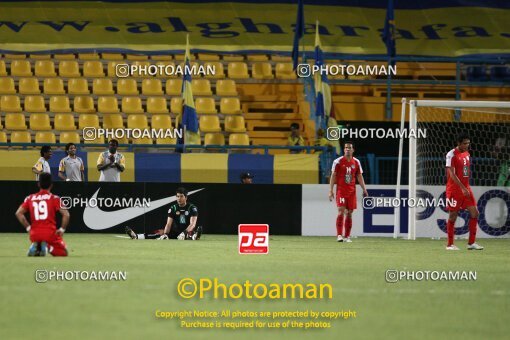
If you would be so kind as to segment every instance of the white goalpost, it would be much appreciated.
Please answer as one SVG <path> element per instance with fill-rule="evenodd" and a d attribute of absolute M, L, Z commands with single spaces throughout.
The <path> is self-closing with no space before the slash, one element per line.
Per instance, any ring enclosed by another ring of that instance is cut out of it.
<path fill-rule="evenodd" d="M 510 102 L 486 101 L 413 100 L 409 101 L 402 99 L 401 128 L 404 128 L 407 108 L 409 113 L 408 126 L 411 131 L 421 131 L 427 134 L 425 138 L 414 138 L 410 133 L 408 160 L 408 199 L 426 197 L 444 198 L 444 190 L 446 181 L 445 157 L 447 152 L 456 147 L 456 138 L 459 133 L 465 133 L 470 137 L 471 143 L 470 153 L 471 157 L 471 187 L 478 187 L 479 207 L 488 207 L 487 213 L 480 211 L 480 227 L 490 235 L 495 236 L 505 235 L 509 232 L 510 204 Z M 408 206 L 407 239 L 413 240 L 417 238 L 417 224 L 422 235 L 418 236 L 430 236 L 444 227 L 440 222 L 437 214 L 446 212 L 446 208 L 427 208 Z M 400 139 L 396 189 L 396 197 L 400 199 L 403 162 L 404 137 Z M 396 208 L 394 218 L 394 239 L 404 233 L 400 224 L 400 209 Z M 456 226 L 462 234 L 462 221 L 457 221 Z"/>

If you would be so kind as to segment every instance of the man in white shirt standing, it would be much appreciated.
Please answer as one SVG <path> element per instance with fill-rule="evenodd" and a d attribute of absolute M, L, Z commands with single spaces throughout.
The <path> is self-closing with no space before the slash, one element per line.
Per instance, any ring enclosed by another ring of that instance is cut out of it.
<path fill-rule="evenodd" d="M 68 143 L 65 148 L 67 156 L 60 161 L 59 167 L 59 171 L 58 176 L 62 179 L 66 181 L 84 181 L 84 164 L 81 158 L 76 156 L 77 148 L 74 143 Z"/>
<path fill-rule="evenodd" d="M 102 182 L 120 182 L 120 173 L 125 170 L 125 159 L 123 155 L 117 152 L 118 145 L 118 141 L 114 139 L 109 141 L 109 148 L 107 151 L 100 153 L 97 163 L 97 168 L 101 173 L 99 181 Z"/>
<path fill-rule="evenodd" d="M 46 145 L 45 145 L 41 147 L 40 154 L 41 156 L 36 163 L 32 168 L 32 172 L 36 174 L 36 180 L 37 182 L 39 178 L 39 174 L 43 173 L 43 172 L 51 174 L 51 170 L 50 166 L 48 162 L 52 155 L 52 151 L 50 146 Z"/>

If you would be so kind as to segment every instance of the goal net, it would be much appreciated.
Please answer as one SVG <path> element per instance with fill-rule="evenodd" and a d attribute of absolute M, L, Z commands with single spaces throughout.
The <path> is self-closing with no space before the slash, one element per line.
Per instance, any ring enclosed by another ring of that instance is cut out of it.
<path fill-rule="evenodd" d="M 408 214 L 408 239 L 419 237 L 446 237 L 446 224 L 448 216 L 446 205 L 446 154 L 457 146 L 457 136 L 462 133 L 468 135 L 471 143 L 469 149 L 471 164 L 470 185 L 473 191 L 479 212 L 477 237 L 510 237 L 510 102 L 450 101 L 438 101 L 418 100 L 409 102 L 409 128 L 417 131 L 418 138 L 409 138 L 409 185 L 408 198 L 415 198 L 418 203 L 413 207 L 409 206 Z M 456 237 L 462 238 L 468 236 L 469 212 L 462 211 L 456 221 Z"/>

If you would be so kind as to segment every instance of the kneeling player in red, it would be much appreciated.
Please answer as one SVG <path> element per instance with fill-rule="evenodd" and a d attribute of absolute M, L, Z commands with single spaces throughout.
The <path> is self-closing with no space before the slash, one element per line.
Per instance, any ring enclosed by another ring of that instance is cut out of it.
<path fill-rule="evenodd" d="M 455 229 L 454 225 L 460 210 L 467 209 L 470 215 L 469 226 L 469 238 L 467 250 L 483 250 L 483 247 L 475 243 L 479 212 L 478 212 L 474 196 L 469 184 L 470 174 L 470 155 L 468 151 L 470 144 L 470 138 L 466 135 L 460 135 L 457 139 L 457 147 L 449 151 L 446 157 L 447 183 L 446 189 L 447 205 L 449 212 L 449 218 L 447 224 L 448 243 L 446 249 L 449 250 L 460 250 L 454 243 L 454 239 Z"/>
<path fill-rule="evenodd" d="M 337 234 L 337 242 L 352 242 L 350 238 L 350 234 L 352 226 L 352 216 L 353 210 L 357 208 L 356 187 L 356 178 L 363 189 L 363 196 L 368 196 L 364 180 L 362 175 L 363 171 L 359 160 L 353 156 L 354 150 L 354 143 L 349 141 L 344 144 L 344 156 L 339 157 L 333 162 L 330 183 L 329 199 L 332 201 L 334 197 L 334 185 L 337 184 L 336 201 L 338 209 L 338 214 L 336 222 Z M 344 218 L 345 213 L 345 234 L 343 234 Z"/>
<path fill-rule="evenodd" d="M 54 256 L 67 256 L 68 254 L 65 242 L 62 238 L 69 222 L 70 216 L 68 211 L 60 207 L 60 197 L 51 193 L 52 183 L 51 173 L 40 173 L 38 180 L 38 184 L 40 191 L 27 197 L 15 213 L 17 218 L 30 235 L 31 245 L 28 252 L 28 256 L 45 256 L 48 252 Z M 61 228 L 57 229 L 56 224 L 56 214 L 58 211 L 62 216 Z M 30 214 L 31 225 L 25 217 L 26 212 Z"/>

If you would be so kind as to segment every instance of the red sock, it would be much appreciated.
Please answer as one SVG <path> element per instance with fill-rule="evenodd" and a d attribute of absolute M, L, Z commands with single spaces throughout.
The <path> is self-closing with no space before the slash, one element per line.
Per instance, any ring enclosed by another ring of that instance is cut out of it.
<path fill-rule="evenodd" d="M 448 219 L 447 223 L 448 245 L 449 246 L 453 245 L 455 232 L 454 222 L 453 222 L 449 220 Z"/>
<path fill-rule="evenodd" d="M 344 215 L 338 215 L 337 218 L 336 222 L 337 236 L 343 234 L 343 233 Z"/>
<path fill-rule="evenodd" d="M 469 239 L 468 244 L 470 245 L 474 243 L 475 243 L 477 229 L 478 219 L 476 218 L 470 218 L 468 225 L 469 227 Z"/>
<path fill-rule="evenodd" d="M 346 216 L 345 223 L 345 237 L 350 237 L 350 233 L 352 228 L 352 217 L 348 216 Z"/>

